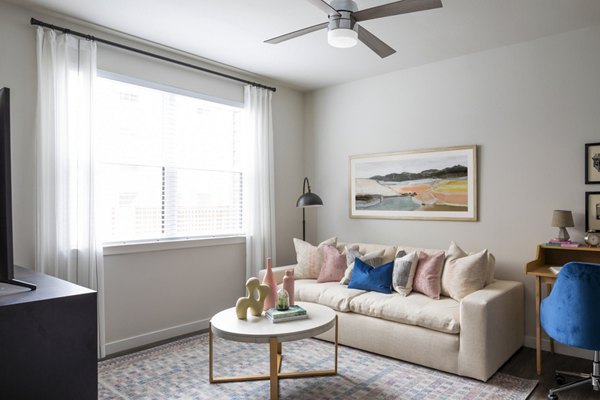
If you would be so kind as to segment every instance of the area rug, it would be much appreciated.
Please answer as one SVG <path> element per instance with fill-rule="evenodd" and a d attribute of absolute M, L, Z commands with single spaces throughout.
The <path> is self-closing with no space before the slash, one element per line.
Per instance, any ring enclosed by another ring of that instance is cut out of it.
<path fill-rule="evenodd" d="M 535 387 L 538 381 L 522 379 L 498 372 L 486 383 L 453 375 L 346 347 L 339 346 L 338 376 L 280 380 L 280 399 L 412 399 L 419 400 L 498 399 L 509 400 L 526 399 Z M 208 334 L 203 334 L 128 355 L 99 362 L 99 399 L 146 400 L 183 399 L 187 400 L 224 399 L 265 399 L 269 397 L 269 381 L 208 384 Z M 214 342 L 214 377 L 268 373 L 268 345 L 232 342 L 216 338 Z M 313 339 L 283 343 L 283 360 L 282 371 L 301 371 L 333 368 L 334 347 L 331 343 Z"/>

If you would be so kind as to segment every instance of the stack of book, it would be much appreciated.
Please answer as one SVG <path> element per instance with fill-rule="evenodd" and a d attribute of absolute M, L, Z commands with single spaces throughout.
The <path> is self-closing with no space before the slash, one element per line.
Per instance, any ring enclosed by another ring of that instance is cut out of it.
<path fill-rule="evenodd" d="M 276 308 L 272 308 L 268 309 L 265 313 L 266 317 L 274 323 L 276 323 L 309 318 L 305 309 L 299 306 L 295 305 L 296 306 L 290 306 L 288 310 L 277 310 Z"/>
<path fill-rule="evenodd" d="M 576 242 L 568 241 L 561 241 L 554 239 L 553 239 L 543 244 L 547 246 L 567 247 L 576 248 L 580 246 L 580 244 Z"/>

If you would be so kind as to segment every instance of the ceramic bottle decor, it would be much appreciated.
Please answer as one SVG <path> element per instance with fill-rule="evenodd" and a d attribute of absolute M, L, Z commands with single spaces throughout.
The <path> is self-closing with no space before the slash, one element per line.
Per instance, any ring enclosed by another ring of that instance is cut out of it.
<path fill-rule="evenodd" d="M 277 293 L 278 289 L 277 285 L 272 268 L 272 262 L 270 256 L 267 260 L 267 270 L 262 283 L 268 285 L 270 289 L 269 293 L 265 300 L 264 305 L 264 310 L 267 310 L 276 306 L 277 302 Z"/>
<path fill-rule="evenodd" d="M 292 306 L 294 305 L 294 280 L 293 269 L 288 269 L 290 270 L 286 270 L 285 275 L 283 279 L 283 287 L 287 292 L 289 296 L 289 305 Z"/>

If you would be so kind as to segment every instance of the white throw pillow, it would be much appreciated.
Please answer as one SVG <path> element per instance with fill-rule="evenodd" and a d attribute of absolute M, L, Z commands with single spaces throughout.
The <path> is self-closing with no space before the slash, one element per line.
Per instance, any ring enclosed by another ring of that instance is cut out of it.
<path fill-rule="evenodd" d="M 469 256 L 475 253 L 468 253 L 461 249 L 456 243 L 452 241 L 446 254 L 446 258 L 445 262 L 444 271 L 442 272 L 442 276 L 441 295 L 445 296 L 450 297 L 448 290 L 445 284 L 444 276 L 446 269 L 450 261 L 461 258 Z M 494 282 L 495 258 L 488 250 L 487 257 L 487 261 L 484 267 L 486 271 L 486 278 L 484 286 Z M 448 280 L 446 277 L 446 281 Z"/>
<path fill-rule="evenodd" d="M 411 293 L 415 273 L 418 262 L 418 256 L 416 252 L 411 252 L 395 259 L 394 264 L 392 280 L 392 286 L 394 290 L 404 297 Z"/>
<path fill-rule="evenodd" d="M 468 295 L 484 287 L 487 276 L 488 250 L 482 250 L 481 252 L 463 257 L 451 259 L 446 264 L 442 276 L 442 286 L 447 292 L 449 297 L 459 301 Z"/>

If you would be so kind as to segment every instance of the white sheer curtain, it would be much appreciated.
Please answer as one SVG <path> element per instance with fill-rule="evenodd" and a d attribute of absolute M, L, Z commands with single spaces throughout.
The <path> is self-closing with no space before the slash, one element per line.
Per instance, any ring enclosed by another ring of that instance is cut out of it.
<path fill-rule="evenodd" d="M 244 194 L 245 198 L 246 236 L 246 271 L 247 277 L 258 277 L 258 271 L 266 266 L 266 258 L 271 257 L 275 266 L 275 227 L 273 155 L 273 138 L 271 100 L 273 91 L 246 85 L 244 95 L 244 131 L 246 135 L 249 152 Z"/>
<path fill-rule="evenodd" d="M 98 351 L 100 357 L 104 357 L 103 257 L 101 244 L 96 236 L 94 183 L 95 179 L 94 156 L 94 138 L 92 126 L 92 103 L 94 82 L 96 75 L 96 45 L 94 41 L 82 40 L 67 34 L 60 34 L 37 27 L 37 40 L 38 98 L 36 128 L 36 150 L 37 170 L 36 181 L 37 207 L 36 270 L 98 291 Z"/>

